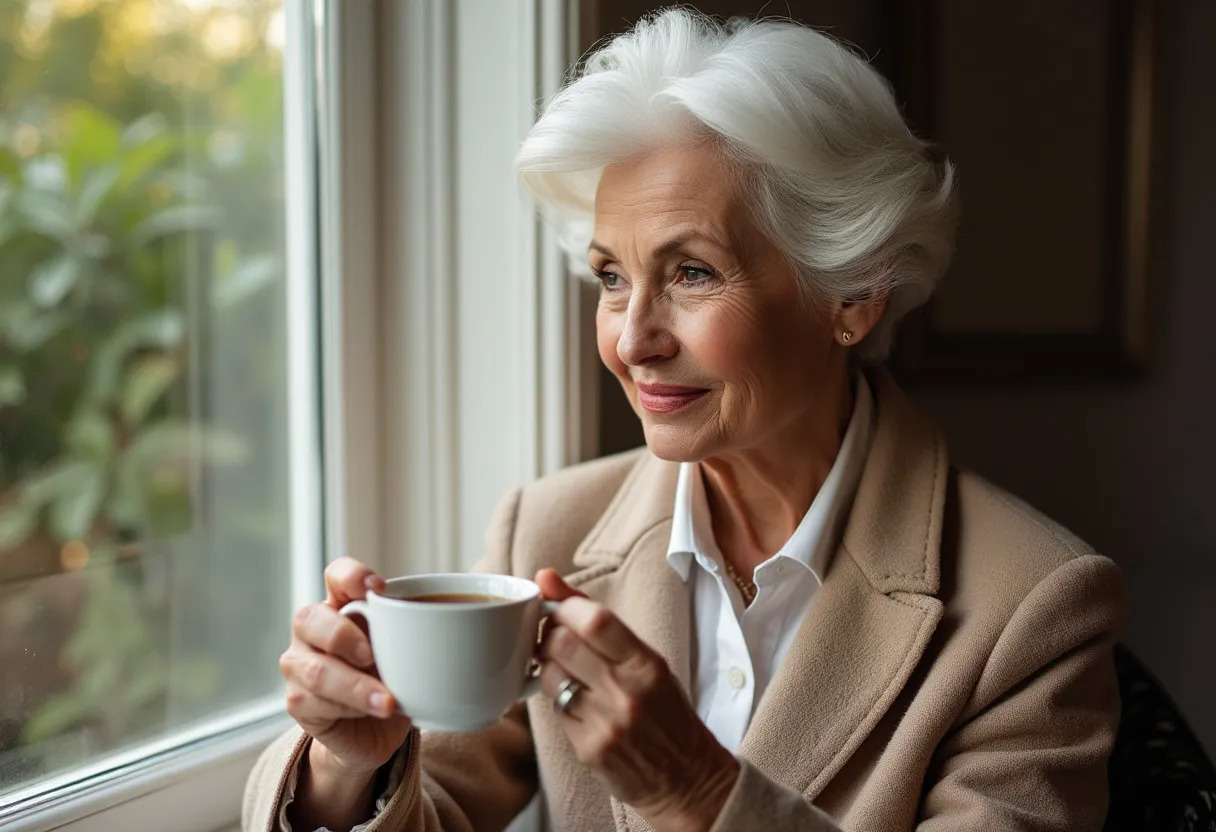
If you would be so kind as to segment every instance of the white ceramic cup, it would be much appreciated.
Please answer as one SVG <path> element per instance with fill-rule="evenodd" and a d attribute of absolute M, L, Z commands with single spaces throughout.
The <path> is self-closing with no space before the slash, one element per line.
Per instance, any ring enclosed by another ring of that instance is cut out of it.
<path fill-rule="evenodd" d="M 513 576 L 463 573 L 418 575 L 389 580 L 383 593 L 369 592 L 366 600 L 349 602 L 340 611 L 346 615 L 361 615 L 366 619 L 379 675 L 405 713 L 418 728 L 448 732 L 480 730 L 495 725 L 510 706 L 539 692 L 539 682 L 529 676 L 540 620 L 556 611 L 557 603 L 541 600 L 539 588 L 534 582 Z M 410 601 L 411 597 L 437 594 L 486 594 L 508 600 L 485 603 L 441 603 Z"/>

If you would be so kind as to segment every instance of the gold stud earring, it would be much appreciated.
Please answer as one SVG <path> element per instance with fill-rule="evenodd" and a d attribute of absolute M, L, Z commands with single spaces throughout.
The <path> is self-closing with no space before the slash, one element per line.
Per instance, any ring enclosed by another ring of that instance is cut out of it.
<path fill-rule="evenodd" d="M 847 344 L 851 342 L 854 334 L 851 330 L 846 329 L 841 332 L 841 339 L 844 344 Z"/>

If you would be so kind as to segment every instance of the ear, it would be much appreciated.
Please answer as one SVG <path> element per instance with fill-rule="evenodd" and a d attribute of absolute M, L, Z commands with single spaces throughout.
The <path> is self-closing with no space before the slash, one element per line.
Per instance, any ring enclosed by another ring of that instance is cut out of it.
<path fill-rule="evenodd" d="M 868 335 L 881 319 L 887 303 L 887 293 L 884 291 L 864 299 L 842 301 L 835 317 L 833 335 L 837 343 L 847 346 L 855 346 Z M 851 334 L 846 336 L 846 332 Z"/>

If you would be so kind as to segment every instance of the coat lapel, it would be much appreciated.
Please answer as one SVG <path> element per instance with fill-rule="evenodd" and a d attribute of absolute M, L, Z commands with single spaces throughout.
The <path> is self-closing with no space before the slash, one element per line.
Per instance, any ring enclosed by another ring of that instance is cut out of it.
<path fill-rule="evenodd" d="M 938 593 L 938 563 L 947 466 L 943 440 L 906 400 L 889 377 L 880 371 L 870 378 L 876 397 L 877 429 L 842 540 L 786 659 L 762 699 L 738 752 L 772 778 L 814 798 L 841 768 L 894 701 L 923 654 L 943 611 Z M 665 561 L 678 466 L 645 455 L 574 557 L 578 571 L 568 579 L 611 607 L 637 635 L 664 655 L 687 693 L 691 684 L 691 611 L 688 587 Z M 650 827 L 633 809 L 612 798 L 612 813 L 618 829 L 642 831 Z"/>
<path fill-rule="evenodd" d="M 633 471 L 602 518 L 577 551 L 574 560 L 580 570 L 566 579 L 609 607 L 643 641 L 663 656 L 687 696 L 691 690 L 691 604 L 688 584 L 669 565 L 666 558 L 679 465 L 646 455 Z M 611 796 L 611 814 L 618 830 L 644 830 L 650 827 L 634 809 Z"/>
<path fill-rule="evenodd" d="M 666 658 L 669 666 L 691 703 L 691 609 L 689 587 L 667 562 L 666 554 L 670 533 L 670 521 L 660 525 L 641 539 L 633 552 L 613 575 L 604 593 L 606 602 L 626 625 L 643 641 Z M 650 830 L 650 825 L 630 806 L 611 796 L 612 814 L 618 830 Z"/>
<path fill-rule="evenodd" d="M 739 753 L 771 778 L 813 798 L 842 767 L 893 702 L 919 660 L 942 614 L 939 600 L 919 595 L 887 595 L 873 590 L 845 550 L 837 553 L 836 563 L 803 623 L 786 659 L 766 691 L 745 736 Z"/>
<path fill-rule="evenodd" d="M 679 465 L 646 455 L 631 473 L 611 505 L 576 553 L 574 563 L 580 570 L 566 579 L 609 607 L 642 640 L 665 657 L 686 693 L 690 691 L 691 666 L 690 657 L 691 610 L 688 586 L 670 566 L 666 558 Z"/>
<path fill-rule="evenodd" d="M 768 688 L 747 731 L 739 753 L 772 778 L 813 798 L 832 779 L 890 707 L 920 660 L 941 617 L 942 604 L 938 597 L 940 535 L 947 477 L 944 442 L 928 422 L 915 411 L 884 372 L 872 377 L 878 411 L 876 432 L 843 537 L 819 591 L 782 666 Z"/>

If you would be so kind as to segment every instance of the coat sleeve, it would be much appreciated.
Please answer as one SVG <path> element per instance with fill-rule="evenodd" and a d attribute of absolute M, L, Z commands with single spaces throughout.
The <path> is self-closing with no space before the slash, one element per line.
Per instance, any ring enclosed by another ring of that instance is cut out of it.
<path fill-rule="evenodd" d="M 538 774 L 526 709 L 522 703 L 513 707 L 495 728 L 473 733 L 412 732 L 404 750 L 407 756 L 402 780 L 383 810 L 367 828 L 369 832 L 471 832 L 475 830 L 502 830 L 527 805 L 537 790 Z M 288 772 L 296 765 L 312 740 L 295 727 L 270 745 L 258 760 L 247 782 L 243 807 L 242 828 L 248 832 L 274 832 Z M 512 547 L 521 491 L 515 489 L 502 500 L 486 534 L 486 554 L 472 571 L 512 574 Z"/>
<path fill-rule="evenodd" d="M 800 794 L 770 779 L 747 761 L 740 758 L 741 769 L 737 780 L 710 832 L 773 832 L 779 830 L 790 832 L 842 832 L 834 820 Z"/>
<path fill-rule="evenodd" d="M 1106 771 L 1119 717 L 1119 699 L 1112 650 L 1122 624 L 1123 588 L 1119 572 L 1110 560 L 1089 554 L 1065 562 L 1043 579 L 1018 606 L 996 643 L 965 712 L 955 729 L 939 744 L 930 769 L 916 827 L 921 832 L 953 832 L 964 829 L 1046 832 L 1050 830 L 1101 830 L 1108 802 Z M 769 779 L 744 760 L 741 775 L 711 832 L 787 830 L 794 832 L 827 832 L 840 828 L 802 796 Z"/>
<path fill-rule="evenodd" d="M 1117 730 L 1120 704 L 1112 650 L 1121 629 L 1124 605 L 1121 575 L 1111 560 L 1088 554 L 1063 563 L 1042 580 L 1021 603 L 1005 627 L 989 659 L 964 718 L 938 749 L 918 828 L 927 832 L 973 828 L 996 830 L 1101 830 L 1108 805 L 1107 763 Z"/>

